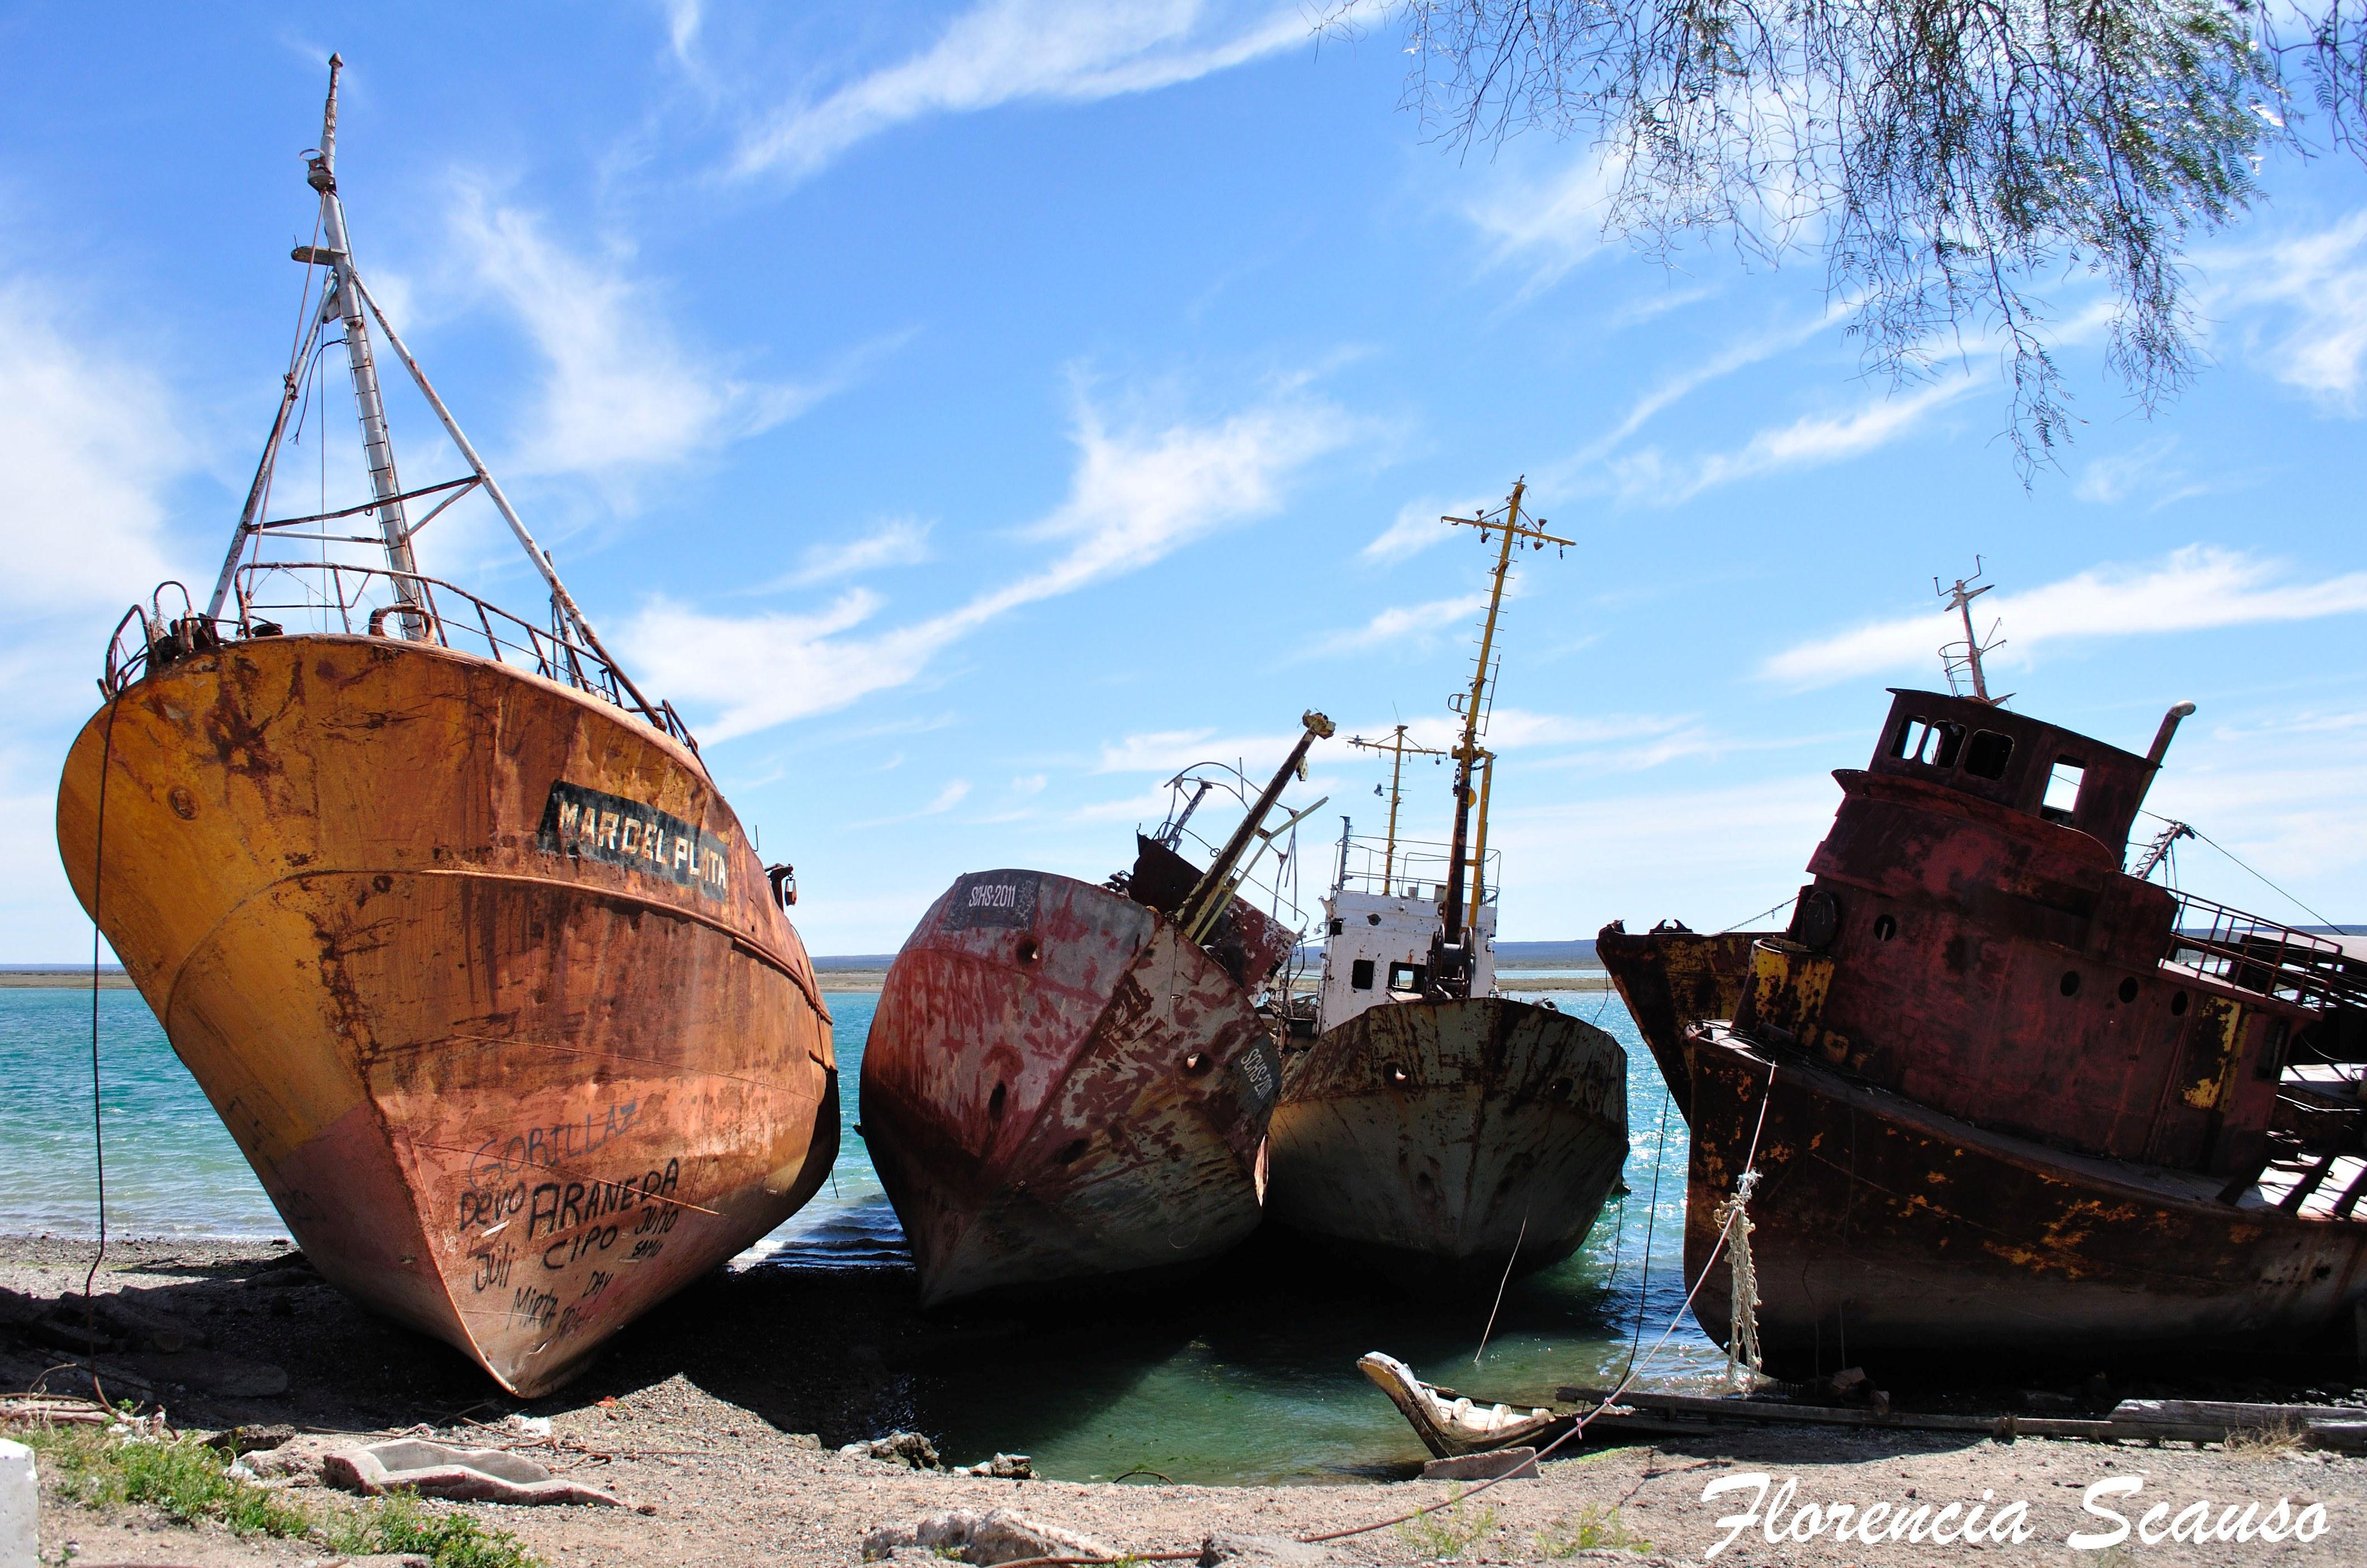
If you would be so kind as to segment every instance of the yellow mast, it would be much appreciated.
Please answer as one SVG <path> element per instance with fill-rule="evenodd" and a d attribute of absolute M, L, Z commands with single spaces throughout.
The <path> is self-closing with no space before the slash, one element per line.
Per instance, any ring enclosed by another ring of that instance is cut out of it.
<path fill-rule="evenodd" d="M 1391 753 L 1394 759 L 1390 789 L 1388 823 L 1385 851 L 1385 867 L 1382 891 L 1386 896 L 1393 891 L 1394 847 L 1401 794 L 1401 773 L 1404 755 L 1410 750 L 1418 755 L 1444 756 L 1446 752 L 1406 740 L 1407 725 L 1399 724 L 1391 739 L 1376 741 L 1352 736 L 1347 743 L 1355 747 Z"/>
<path fill-rule="evenodd" d="M 1478 820 L 1472 860 L 1471 900 L 1472 922 L 1477 924 L 1485 892 L 1484 865 L 1487 850 L 1489 807 L 1492 783 L 1494 754 L 1483 749 L 1478 755 L 1483 769 L 1478 809 Z"/>
<path fill-rule="evenodd" d="M 1472 797 L 1472 773 L 1486 754 L 1477 744 L 1488 709 L 1487 689 L 1494 660 L 1494 642 L 1514 543 L 1525 541 L 1540 551 L 1547 543 L 1565 547 L 1575 542 L 1543 531 L 1543 519 L 1524 524 L 1520 511 L 1526 486 L 1524 477 L 1517 481 L 1501 513 L 1487 512 L 1473 517 L 1443 517 L 1450 525 L 1480 527 L 1484 543 L 1493 529 L 1504 534 L 1492 575 L 1490 597 L 1470 691 L 1458 695 L 1464 725 L 1462 738 L 1451 753 L 1456 761 L 1455 829 L 1451 844 L 1448 899 L 1439 940 L 1442 950 L 1433 966 L 1445 982 L 1468 981 L 1470 947 L 1465 929 L 1463 872 Z"/>

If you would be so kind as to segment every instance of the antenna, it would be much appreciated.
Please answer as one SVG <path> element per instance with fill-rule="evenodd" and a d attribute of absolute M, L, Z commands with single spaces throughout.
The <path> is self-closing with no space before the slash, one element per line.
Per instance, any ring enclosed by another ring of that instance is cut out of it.
<path fill-rule="evenodd" d="M 1474 771 L 1487 755 L 1478 744 L 1492 705 L 1490 684 L 1500 660 L 1494 643 L 1514 544 L 1526 543 L 1540 551 L 1549 543 L 1565 550 L 1575 541 L 1544 532 L 1546 519 L 1523 520 L 1521 508 L 1525 491 L 1525 477 L 1517 479 L 1504 508 L 1470 517 L 1444 516 L 1449 525 L 1478 527 L 1484 545 L 1500 530 L 1502 536 L 1491 579 L 1491 589 L 1470 689 L 1450 701 L 1464 720 L 1462 737 L 1451 753 L 1458 763 L 1455 781 L 1455 816 L 1450 851 L 1447 900 L 1433 953 L 1433 975 L 1451 990 L 1455 982 L 1468 983 L 1471 944 L 1463 925 L 1466 913 L 1464 883 Z"/>
<path fill-rule="evenodd" d="M 1946 601 L 1945 608 L 1959 613 L 1965 631 L 1965 641 L 1943 645 L 1939 651 L 1953 694 L 1994 705 L 2006 699 L 1991 697 L 1986 685 L 1983 658 L 2005 642 L 1996 636 L 1999 623 L 1993 623 L 1988 642 L 1981 641 L 1975 631 L 1969 610 L 1972 600 L 1990 591 L 1994 584 L 1979 583 L 1985 570 L 1982 557 L 1976 555 L 1976 571 L 1969 579 L 1956 579 L 1952 588 L 1942 588 L 1938 577 L 1934 578 L 1935 593 Z"/>
<path fill-rule="evenodd" d="M 1404 756 L 1408 753 L 1443 757 L 1450 752 L 1410 742 L 1407 739 L 1407 726 L 1399 723 L 1389 739 L 1376 741 L 1352 736 L 1347 743 L 1352 746 L 1392 754 L 1393 761 L 1389 793 L 1389 813 L 1385 851 L 1385 866 L 1382 886 L 1385 895 L 1392 891 L 1395 841 L 1401 795 L 1401 773 Z"/>

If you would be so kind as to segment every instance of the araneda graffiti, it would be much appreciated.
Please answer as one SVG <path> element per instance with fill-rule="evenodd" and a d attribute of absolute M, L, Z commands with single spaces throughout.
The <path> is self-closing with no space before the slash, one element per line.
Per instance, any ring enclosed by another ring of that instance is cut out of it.
<path fill-rule="evenodd" d="M 1715 1521 L 1724 1533 L 1703 1555 L 1715 1559 L 1754 1528 L 1770 1546 L 1829 1540 L 1835 1546 L 1939 1545 L 1976 1549 L 2029 1542 L 2040 1534 L 2026 1499 L 1999 1500 L 1990 1488 L 1977 1498 L 1934 1503 L 1908 1496 L 1896 1500 L 1800 1502 L 1798 1480 L 1752 1471 L 1711 1481 L 1702 1491 L 1704 1503 L 1731 1494 L 1747 1494 L 1745 1506 Z M 2309 1542 L 2327 1533 L 2330 1524 L 2323 1504 L 2278 1497 L 2273 1504 L 2195 1498 L 2136 1506 L 2146 1483 L 2141 1475 L 2117 1475 L 2097 1481 L 2083 1493 L 2082 1507 L 2100 1526 L 2068 1532 L 2061 1543 L 2076 1552 L 2179 1543 Z"/>

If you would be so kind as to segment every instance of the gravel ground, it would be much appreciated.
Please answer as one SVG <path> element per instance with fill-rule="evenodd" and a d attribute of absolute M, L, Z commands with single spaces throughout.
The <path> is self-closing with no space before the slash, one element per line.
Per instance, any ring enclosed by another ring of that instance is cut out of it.
<path fill-rule="evenodd" d="M 1546 1464 L 1542 1479 L 1500 1484 L 1436 1522 L 1307 1547 L 1295 1540 L 1382 1519 L 1451 1495 L 1444 1483 L 1229 1488 L 1014 1481 L 930 1474 L 833 1451 L 838 1444 L 889 1430 L 904 1397 L 893 1359 L 854 1348 L 933 1331 L 909 1309 L 909 1280 L 894 1275 L 719 1274 L 649 1316 L 576 1384 L 541 1402 L 511 1401 L 450 1349 L 371 1318 L 323 1283 L 290 1250 L 247 1244 L 135 1242 L 112 1247 L 98 1284 L 186 1336 L 181 1351 L 101 1355 L 110 1393 L 149 1393 L 186 1429 L 284 1422 L 302 1434 L 279 1453 L 300 1483 L 310 1483 L 322 1452 L 425 1425 L 447 1441 L 515 1443 L 509 1415 L 549 1416 L 551 1439 L 529 1450 L 557 1470 L 650 1510 L 468 1506 L 555 1564 L 850 1564 L 867 1531 L 943 1508 L 1009 1509 L 1132 1552 L 1195 1548 L 1206 1536 L 1247 1561 L 1401 1564 L 1458 1551 L 1462 1562 L 1704 1562 L 1760 1490 L 1794 1483 L 1774 1533 L 1814 1537 L 1770 1544 L 1763 1525 L 1746 1526 L 1713 1560 L 1724 1563 L 2358 1563 L 2367 1561 L 2367 1461 L 2273 1447 L 2251 1452 L 1773 1427 L 1594 1448 Z M 88 1386 L 46 1314 L 81 1288 L 88 1242 L 0 1239 L 0 1374 L 7 1388 Z M 106 1517 L 45 1495 L 41 1536 L 49 1560 L 72 1542 L 80 1564 L 322 1563 L 318 1548 L 172 1527 L 139 1509 Z M 2066 1539 L 2112 1523 L 2081 1508 L 2090 1486 L 2140 1482 L 2134 1502 L 2101 1499 L 2135 1520 L 2157 1501 L 2174 1517 L 2195 1504 L 2321 1506 L 2326 1528 L 2313 1540 L 2144 1543 L 2074 1551 Z M 2023 1542 L 1835 1541 L 1826 1506 L 2026 1505 Z M 1576 1520 L 1614 1508 L 1643 1551 L 1570 1551 Z M 1704 1485 L 1738 1483 L 1705 1502 Z"/>

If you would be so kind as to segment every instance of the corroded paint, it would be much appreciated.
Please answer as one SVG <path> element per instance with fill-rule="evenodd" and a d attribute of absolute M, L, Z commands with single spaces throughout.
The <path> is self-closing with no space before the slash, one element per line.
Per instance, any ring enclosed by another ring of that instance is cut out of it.
<path fill-rule="evenodd" d="M 1787 1376 L 1833 1370 L 1870 1350 L 2078 1349 L 2104 1352 L 2205 1339 L 2281 1344 L 2346 1325 L 2351 1303 L 2367 1292 L 2367 1223 L 2300 1219 L 2248 1196 L 2240 1206 L 2219 1201 L 2215 1179 L 2079 1156 L 1974 1126 L 1863 1087 L 1821 1064 L 1754 1047 L 1718 1024 L 1702 1024 L 1684 1038 L 1694 1104 L 1686 1234 L 1687 1279 L 1703 1279 L 1695 1315 L 1721 1344 L 1728 1329 L 1730 1274 L 1724 1261 L 1708 1268 L 1718 1235 L 1712 1215 L 1733 1190 L 1766 1104 L 1755 1162 L 1763 1179 L 1751 1205 L 1761 1336 L 1771 1371 Z M 1813 1129 L 1832 1134 L 1813 1153 Z"/>
<path fill-rule="evenodd" d="M 831 1028 L 806 956 L 733 816 L 688 750 L 605 702 L 515 669 L 433 646 L 374 637 L 291 636 L 243 640 L 148 674 L 96 716 L 75 740 L 61 780 L 57 828 L 63 865 L 86 909 L 92 907 L 101 756 L 108 755 L 101 926 L 306 1253 L 327 1278 L 366 1303 L 458 1346 L 522 1395 L 555 1388 L 630 1319 L 781 1223 L 825 1180 L 838 1135 Z"/>
<path fill-rule="evenodd" d="M 861 1080 L 862 1134 L 912 1248 L 924 1304 L 1101 1277 L 1150 1273 L 1206 1259 L 1243 1240 L 1258 1223 L 1264 1135 L 1281 1076 L 1272 1033 L 1231 976 L 1158 910 L 1104 888 L 1045 873 L 1014 870 L 966 874 L 924 916 L 889 971 L 866 1046 Z"/>
<path fill-rule="evenodd" d="M 2176 964 L 2178 900 L 2120 869 L 2120 855 L 2155 762 L 1971 699 L 1900 692 L 1869 767 L 1837 773 L 1844 797 L 1784 934 L 1751 942 L 1750 976 L 1726 1011 L 1678 1012 L 1657 944 L 1704 939 L 1605 931 L 1600 946 L 1693 1123 L 1687 1258 L 1697 1273 L 1715 1247 L 1715 1213 L 1752 1162 L 1765 1178 L 1753 1204 L 1761 1337 L 1776 1367 L 1838 1366 L 1843 1347 L 2120 1348 L 2159 1340 L 2291 1337 L 2344 1325 L 2367 1291 L 2367 1228 L 2303 1189 L 2297 1164 L 2357 1137 L 2356 1106 L 2312 1117 L 2280 1104 L 2281 1050 L 2317 1015 L 2271 983 L 2284 939 L 2255 966 L 2248 947 L 2225 976 Z M 2043 803 L 2056 761 L 2081 765 L 2086 781 L 2067 809 Z M 1699 1317 L 1716 1334 L 1727 1330 L 1723 1269 L 1704 1281 Z M 2279 1185 L 2299 1213 L 2271 1206 L 2259 1178 L 2280 1152 Z M 1693 987 L 1694 1004 L 1727 1001 Z"/>
<path fill-rule="evenodd" d="M 1598 934 L 1596 951 L 1639 1029 L 1682 1113 L 1689 1114 L 1689 1093 L 1682 1045 L 1683 1028 L 1698 1019 L 1732 1019 L 1750 977 L 1755 942 L 1772 933 L 1740 931 L 1708 934 L 1679 930 L 1630 934 L 1616 921 Z"/>
<path fill-rule="evenodd" d="M 1493 1285 L 1509 1264 L 1524 1273 L 1564 1259 L 1582 1242 L 1626 1158 L 1625 1052 L 1607 1033 L 1554 1010 L 1498 998 L 1387 1004 L 1365 1010 L 1286 1058 L 1284 1094 L 1272 1122 L 1269 1213 L 1294 1228 L 1365 1249 L 1426 1276 L 1468 1272 Z"/>

